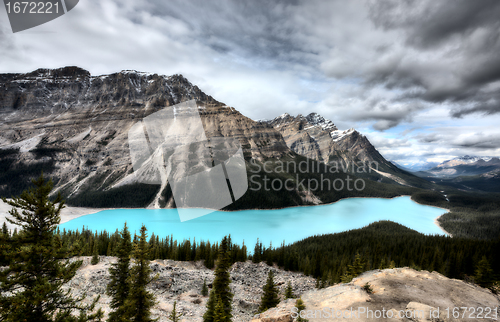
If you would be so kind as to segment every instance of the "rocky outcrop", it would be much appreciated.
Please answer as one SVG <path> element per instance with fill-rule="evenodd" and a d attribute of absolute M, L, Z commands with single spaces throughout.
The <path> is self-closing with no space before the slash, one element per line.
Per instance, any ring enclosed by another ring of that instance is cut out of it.
<path fill-rule="evenodd" d="M 188 322 L 201 322 L 206 306 L 207 297 L 200 295 L 205 277 L 210 290 L 214 277 L 213 271 L 205 268 L 201 262 L 181 262 L 169 260 L 156 260 L 151 262 L 152 273 L 158 276 L 149 288 L 156 296 L 157 303 L 152 311 L 154 318 L 159 318 L 160 322 L 168 321 L 167 317 L 172 309 L 173 303 L 177 300 L 177 310 L 183 314 L 181 321 Z M 270 267 L 263 263 L 256 264 L 249 261 L 244 263 L 235 263 L 230 269 L 231 283 L 231 289 L 234 295 L 232 305 L 233 322 L 250 321 L 257 311 L 259 306 L 262 293 L 262 288 L 266 281 L 269 270 L 273 270 L 275 274 L 275 281 L 283 295 L 287 282 L 291 282 L 295 294 L 301 295 L 314 288 L 315 280 L 300 273 L 295 273 L 278 269 L 274 267 Z M 100 256 L 100 262 L 96 265 L 90 265 L 90 257 L 83 257 L 83 264 L 69 284 L 73 294 L 78 295 L 86 294 L 86 302 L 90 303 L 96 296 L 101 295 L 98 306 L 102 308 L 107 316 L 109 309 L 110 298 L 105 294 L 106 285 L 109 281 L 109 268 L 111 263 L 117 262 L 115 257 Z"/>
<path fill-rule="evenodd" d="M 396 268 L 366 272 L 348 284 L 339 284 L 325 289 L 308 291 L 301 296 L 307 309 L 302 314 L 311 321 L 332 321 L 332 314 L 337 314 L 337 318 L 345 317 L 354 321 L 419 321 L 477 321 L 479 315 L 482 321 L 495 321 L 495 309 L 499 309 L 500 297 L 488 290 L 459 280 L 449 279 L 435 272 L 419 271 L 407 268 Z M 252 321 L 256 322 L 292 321 L 292 310 L 295 304 L 293 301 L 283 301 L 277 308 L 264 312 Z M 486 312 L 487 308 L 491 310 L 490 318 L 485 318 L 485 313 L 478 315 L 481 311 Z M 373 291 L 367 292 L 365 288 L 366 283 Z M 464 306 L 469 310 L 462 318 Z M 455 318 L 453 311 L 455 307 Z"/>
<path fill-rule="evenodd" d="M 500 297 L 488 290 L 460 280 L 449 279 L 435 272 L 419 271 L 408 268 L 400 268 L 368 271 L 346 284 L 339 284 L 323 289 L 315 289 L 315 280 L 300 273 L 295 273 L 268 266 L 263 263 L 255 264 L 248 261 L 244 263 L 236 263 L 230 268 L 231 288 L 234 295 L 232 306 L 233 322 L 293 322 L 295 299 L 284 300 L 283 294 L 289 280 L 292 285 L 294 294 L 301 297 L 307 307 L 303 314 L 311 321 L 332 321 L 332 314 L 351 314 L 350 319 L 354 321 L 398 321 L 402 322 L 445 321 L 476 321 L 479 308 L 492 308 L 491 318 L 486 318 L 484 313 L 481 321 L 495 321 L 493 311 L 500 306 Z M 205 278 L 210 289 L 214 278 L 213 271 L 205 268 L 201 262 L 181 262 L 169 260 L 156 260 L 151 262 L 152 273 L 158 276 L 149 288 L 155 294 L 157 302 L 153 310 L 153 318 L 159 318 L 160 322 L 166 321 L 174 301 L 177 301 L 177 308 L 183 315 L 182 321 L 202 321 L 207 298 L 200 295 L 203 282 Z M 67 287 L 71 288 L 74 295 L 86 294 L 86 301 L 90 303 L 96 296 L 101 295 L 98 305 L 108 314 L 110 298 L 104 293 L 109 279 L 109 266 L 117 260 L 113 257 L 101 256 L 98 265 L 90 265 L 90 257 L 75 258 L 71 260 L 83 259 L 83 264 Z M 276 282 L 280 291 L 281 301 L 279 305 L 260 314 L 256 314 L 262 294 L 262 288 L 266 281 L 269 270 L 273 270 Z M 475 308 L 476 318 L 453 318 L 453 308 Z M 368 284 L 372 291 L 368 293 L 364 286 Z"/>

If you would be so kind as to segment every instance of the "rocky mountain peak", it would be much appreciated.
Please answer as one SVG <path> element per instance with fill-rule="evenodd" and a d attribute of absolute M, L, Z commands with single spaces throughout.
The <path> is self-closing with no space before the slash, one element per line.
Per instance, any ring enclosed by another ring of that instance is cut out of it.
<path fill-rule="evenodd" d="M 329 130 L 331 131 L 338 130 L 337 128 L 331 120 L 326 119 L 322 116 L 314 112 L 306 116 L 305 119 L 311 124 L 316 126 L 320 126 L 324 130 Z"/>

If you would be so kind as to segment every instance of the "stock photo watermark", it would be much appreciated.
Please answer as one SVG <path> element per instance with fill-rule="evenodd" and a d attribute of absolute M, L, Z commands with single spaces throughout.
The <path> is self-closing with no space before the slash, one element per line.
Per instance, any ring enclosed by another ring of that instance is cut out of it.
<path fill-rule="evenodd" d="M 194 99 L 165 108 L 146 117 L 132 126 L 128 133 L 128 140 L 131 158 L 136 182 L 150 184 L 160 184 L 163 190 L 169 183 L 181 221 L 185 221 L 200 217 L 231 204 L 243 196 L 248 188 L 248 181 L 245 162 L 242 148 L 238 140 L 233 138 L 220 136 L 207 136 L 199 112 L 198 105 Z M 196 212 L 191 211 L 187 208 L 198 208 Z"/>
<path fill-rule="evenodd" d="M 296 307 L 291 309 L 291 316 L 294 320 L 299 317 L 303 319 L 357 319 L 361 318 L 372 319 L 408 319 L 414 321 L 418 320 L 433 321 L 446 319 L 447 320 L 452 318 L 457 319 L 489 319 L 498 320 L 498 307 L 455 307 L 439 308 L 430 307 L 427 309 L 412 309 L 408 308 L 404 310 L 398 310 L 392 309 L 388 310 L 384 308 L 380 309 L 371 309 L 367 307 L 361 307 L 345 309 L 338 309 L 327 307 L 317 310 L 300 310 Z"/>
<path fill-rule="evenodd" d="M 78 4 L 79 0 L 46 0 L 28 1 L 8 0 L 4 0 L 4 4 L 13 33 L 15 33 L 39 26 L 60 17 L 70 11 Z"/>
<path fill-rule="evenodd" d="M 378 171 L 378 162 L 374 161 L 347 162 L 339 161 L 330 162 L 327 167 L 318 163 L 313 163 L 306 161 L 297 162 L 293 160 L 289 161 L 279 161 L 275 162 L 267 161 L 260 164 L 255 159 L 251 159 L 250 180 L 251 185 L 248 190 L 255 191 L 263 190 L 266 191 L 279 191 L 283 189 L 290 191 L 298 190 L 319 191 L 363 191 L 366 187 L 366 183 L 364 179 L 351 176 L 350 173 L 356 174 L 369 173 L 373 171 Z M 295 176 L 291 178 L 285 178 L 275 177 L 274 174 L 295 173 Z M 301 178 L 300 174 L 319 174 L 319 178 Z M 344 173 L 346 177 L 332 178 L 326 176 L 329 174 L 337 174 Z"/>

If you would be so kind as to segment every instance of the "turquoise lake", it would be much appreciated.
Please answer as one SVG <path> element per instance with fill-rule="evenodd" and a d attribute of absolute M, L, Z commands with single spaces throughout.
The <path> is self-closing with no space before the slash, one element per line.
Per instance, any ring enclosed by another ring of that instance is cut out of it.
<path fill-rule="evenodd" d="M 176 209 L 120 209 L 106 210 L 80 217 L 60 225 L 61 229 L 73 230 L 80 229 L 84 226 L 92 230 L 113 232 L 117 229 L 122 229 L 125 220 L 132 234 L 138 232 L 142 223 L 147 227 L 149 236 L 153 232 L 161 238 L 172 235 L 178 240 L 189 239 L 219 241 L 226 235 L 231 234 L 233 242 L 240 244 L 244 241 L 247 246 L 252 250 L 258 237 L 265 246 L 272 242 L 273 246 L 279 246 L 283 241 L 287 244 L 315 235 L 340 232 L 363 227 L 377 221 L 384 220 L 390 220 L 401 224 L 424 234 L 435 235 L 433 234 L 446 235 L 434 222 L 435 218 L 445 213 L 444 209 L 419 204 L 411 200 L 409 196 L 403 196 L 391 199 L 373 198 L 354 198 L 344 199 L 332 204 L 269 210 L 249 210 L 230 212 L 217 211 L 189 221 L 181 222 Z M 189 209 L 195 213 L 201 209 Z"/>

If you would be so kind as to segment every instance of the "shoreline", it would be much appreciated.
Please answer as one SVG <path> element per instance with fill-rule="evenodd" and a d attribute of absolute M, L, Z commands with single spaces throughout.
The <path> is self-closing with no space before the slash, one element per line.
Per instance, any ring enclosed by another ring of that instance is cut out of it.
<path fill-rule="evenodd" d="M 82 216 L 88 215 L 107 210 L 130 209 L 152 209 L 150 208 L 98 208 L 80 207 L 68 206 L 66 205 L 61 211 L 61 218 L 60 225 Z M 360 198 L 370 198 L 393 199 L 401 197 L 410 197 L 410 200 L 418 204 L 442 209 L 449 212 L 449 209 L 440 207 L 421 204 L 412 199 L 411 200 L 411 195 L 398 195 L 390 198 L 376 197 L 352 197 L 342 198 L 338 200 L 327 203 L 323 203 L 314 205 L 299 205 L 277 208 L 256 208 L 236 210 L 213 210 L 215 211 L 232 212 L 236 211 L 259 210 L 277 210 L 290 208 L 317 206 L 324 206 L 331 205 L 343 200 Z M 11 206 L 7 205 L 0 199 L 0 222 L 6 222 L 8 229 L 13 229 L 18 226 L 13 225 L 6 221 L 5 217 L 8 216 L 8 212 L 11 208 Z M 439 223 L 438 219 L 444 215 L 443 213 L 434 219 L 433 223 L 445 234 L 451 237 L 453 237 L 451 233 L 447 232 Z M 160 209 L 176 209 L 174 208 L 157 208 Z"/>
<path fill-rule="evenodd" d="M 61 218 L 60 224 L 62 224 L 79 217 L 96 213 L 105 210 L 112 210 L 116 208 L 95 208 L 79 207 L 67 206 L 65 205 L 60 214 Z M 12 209 L 12 207 L 4 202 L 0 198 L 0 226 L 4 221 L 6 224 L 8 229 L 13 230 L 19 226 L 7 222 L 6 217 L 9 216 L 8 211 Z M 120 209 L 119 207 L 115 209 Z"/>
<path fill-rule="evenodd" d="M 444 215 L 444 214 L 439 216 L 434 219 L 434 224 L 438 226 L 440 230 L 444 232 L 446 234 L 451 238 L 453 238 L 453 235 L 445 230 L 440 224 L 438 220 L 440 218 Z M 443 207 L 442 209 L 444 209 Z"/>

